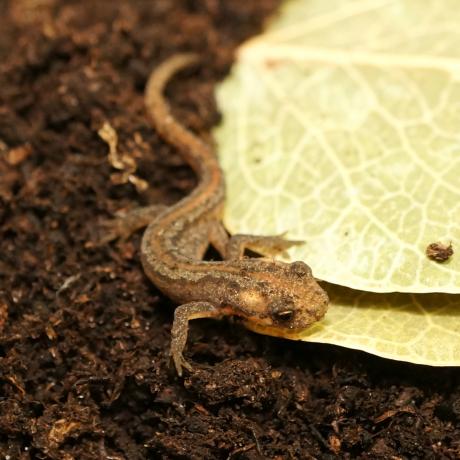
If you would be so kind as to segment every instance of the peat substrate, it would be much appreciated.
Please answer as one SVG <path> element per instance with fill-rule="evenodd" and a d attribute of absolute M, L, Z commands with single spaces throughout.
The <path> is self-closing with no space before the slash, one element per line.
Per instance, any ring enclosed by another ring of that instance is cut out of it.
<path fill-rule="evenodd" d="M 151 203 L 173 204 L 195 187 L 196 179 L 175 150 L 158 137 L 150 125 L 143 106 L 143 87 L 151 68 L 178 51 L 198 51 L 202 57 L 201 67 L 178 74 L 166 91 L 178 118 L 205 140 L 211 142 L 210 131 L 220 120 L 213 96 L 216 84 L 228 74 L 238 44 L 261 31 L 266 18 L 276 10 L 278 0 L 128 1 L 0 0 L 0 459 L 143 459 L 147 458 L 220 459 L 334 459 L 391 459 L 460 458 L 460 369 L 432 368 L 388 361 L 363 353 L 331 346 L 293 342 L 254 334 L 232 319 L 195 321 L 191 325 L 186 357 L 194 364 L 194 372 L 179 378 L 169 364 L 168 351 L 174 304 L 162 295 L 143 274 L 139 256 L 140 232 L 123 241 L 99 244 L 102 223 L 120 211 Z M 122 168 L 116 169 L 107 144 L 97 132 L 107 122 L 117 135 L 116 149 Z"/>

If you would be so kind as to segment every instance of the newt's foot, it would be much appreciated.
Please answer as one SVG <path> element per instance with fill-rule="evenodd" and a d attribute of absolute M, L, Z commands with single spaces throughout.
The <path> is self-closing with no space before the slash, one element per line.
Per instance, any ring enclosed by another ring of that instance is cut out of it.
<path fill-rule="evenodd" d="M 178 375 L 182 378 L 182 368 L 183 368 L 187 369 L 190 373 L 193 369 L 193 368 L 185 359 L 182 354 L 183 353 L 175 353 L 171 352 L 171 357 L 172 359 Z"/>
<path fill-rule="evenodd" d="M 108 219 L 101 221 L 98 225 L 98 235 L 97 240 L 99 244 L 103 245 L 108 243 L 117 239 L 123 240 L 127 240 L 131 235 L 134 231 L 130 225 L 130 221 L 125 219 L 126 218 L 120 216 L 113 219 Z"/>

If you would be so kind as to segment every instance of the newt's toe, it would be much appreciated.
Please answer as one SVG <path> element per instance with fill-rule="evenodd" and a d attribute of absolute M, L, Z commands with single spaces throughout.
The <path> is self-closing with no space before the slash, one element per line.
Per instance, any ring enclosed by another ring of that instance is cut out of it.
<path fill-rule="evenodd" d="M 175 353 L 171 355 L 178 375 L 182 378 L 182 368 L 183 368 L 187 369 L 190 373 L 193 369 L 193 368 L 185 359 L 181 353 Z"/>

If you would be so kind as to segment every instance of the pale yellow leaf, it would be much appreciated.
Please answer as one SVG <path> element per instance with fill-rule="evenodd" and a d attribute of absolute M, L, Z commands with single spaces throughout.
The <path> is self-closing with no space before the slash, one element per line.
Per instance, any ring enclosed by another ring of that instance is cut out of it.
<path fill-rule="evenodd" d="M 291 250 L 291 259 L 305 259 L 319 279 L 361 290 L 379 292 L 435 292 L 460 293 L 460 29 L 460 8 L 457 0 L 375 0 L 359 1 L 325 0 L 291 0 L 267 32 L 241 48 L 232 76 L 220 87 L 217 98 L 225 120 L 216 133 L 219 154 L 227 179 L 228 198 L 224 222 L 232 233 L 275 234 L 287 232 L 287 236 L 306 243 Z M 454 254 L 448 262 L 441 264 L 429 260 L 425 254 L 426 245 L 438 241 L 453 244 Z"/>
<path fill-rule="evenodd" d="M 460 366 L 460 296 L 447 294 L 369 293 L 331 285 L 325 285 L 332 301 L 326 317 L 301 334 L 288 336 L 282 334 L 278 331 L 247 324 L 249 328 L 257 332 L 299 340 L 333 344 L 365 351 L 387 358 L 435 366 Z"/>

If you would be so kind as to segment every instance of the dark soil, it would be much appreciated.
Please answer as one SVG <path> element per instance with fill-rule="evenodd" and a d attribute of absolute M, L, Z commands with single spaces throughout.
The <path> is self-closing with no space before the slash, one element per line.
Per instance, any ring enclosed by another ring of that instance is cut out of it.
<path fill-rule="evenodd" d="M 273 12 L 278 0 L 192 0 L 116 1 L 0 0 L 0 459 L 112 459 L 187 458 L 200 459 L 321 458 L 395 459 L 460 458 L 460 369 L 440 369 L 397 363 L 334 347 L 285 341 L 250 333 L 235 320 L 193 322 L 186 355 L 194 364 L 194 373 L 180 380 L 168 364 L 169 333 L 174 306 L 144 276 L 139 259 L 140 232 L 125 242 L 97 245 L 98 223 L 122 209 L 130 209 L 147 202 L 172 203 L 189 192 L 196 181 L 177 153 L 152 131 L 143 108 L 143 86 L 151 68 L 178 50 L 198 50 L 205 60 L 200 70 L 181 74 L 168 90 L 180 118 L 205 139 L 219 119 L 213 98 L 215 83 L 227 74 L 235 47 L 249 36 L 259 32 L 266 17 Z M 115 170 L 108 161 L 108 147 L 97 132 L 108 121 L 118 134 L 118 151 L 138 167 L 131 177 L 148 180 L 149 190 L 140 193 L 123 172 Z"/>

